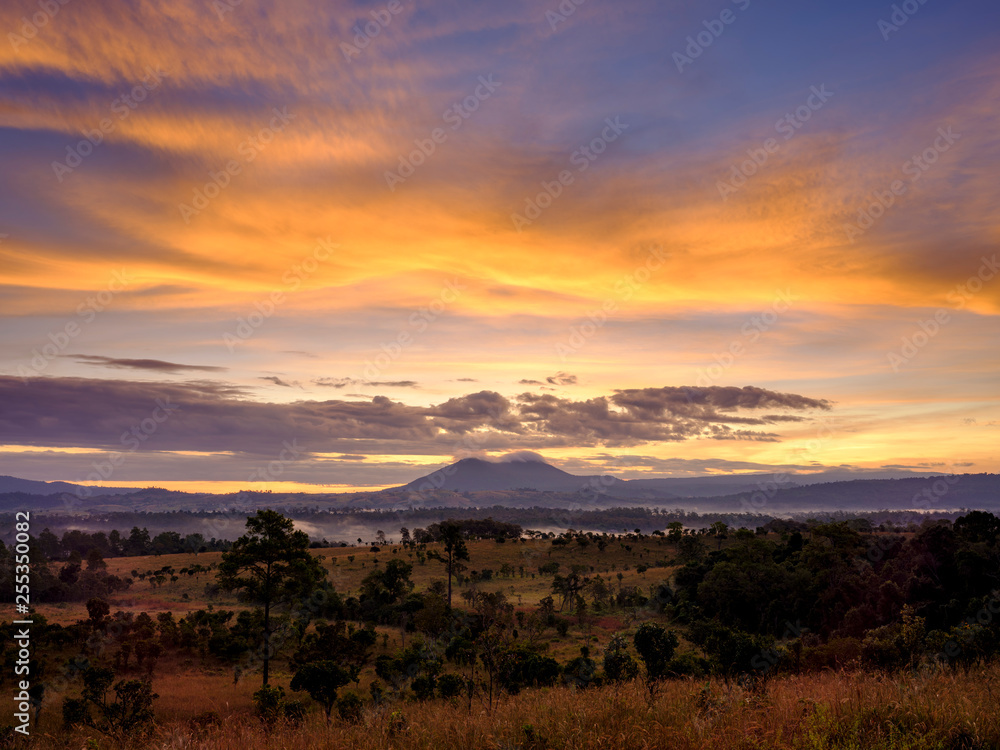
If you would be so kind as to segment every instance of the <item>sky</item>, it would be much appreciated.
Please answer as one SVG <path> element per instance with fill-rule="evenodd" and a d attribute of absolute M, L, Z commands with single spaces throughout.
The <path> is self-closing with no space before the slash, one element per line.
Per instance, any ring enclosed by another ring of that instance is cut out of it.
<path fill-rule="evenodd" d="M 8 0 L 0 13 L 0 473 L 34 479 L 215 491 L 265 487 L 323 491 L 397 486 L 461 457 L 534 451 L 567 471 L 627 478 L 842 469 L 997 472 L 1000 191 L 1000 6 L 986 0 L 871 2 L 580 0 L 521 2 L 234 0 Z"/>

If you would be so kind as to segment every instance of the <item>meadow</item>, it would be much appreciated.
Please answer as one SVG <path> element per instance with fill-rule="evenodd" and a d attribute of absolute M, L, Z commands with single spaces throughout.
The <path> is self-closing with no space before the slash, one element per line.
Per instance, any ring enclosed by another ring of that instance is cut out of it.
<path fill-rule="evenodd" d="M 168 749 L 237 750 L 302 750 L 318 748 L 424 750 L 444 748 L 486 750 L 754 750 L 761 748 L 796 750 L 985 750 L 1000 747 L 1000 670 L 995 666 L 967 674 L 921 673 L 894 677 L 857 671 L 830 672 L 777 678 L 763 693 L 749 691 L 717 679 L 668 681 L 650 691 L 643 681 L 582 690 L 571 687 L 542 688 L 507 697 L 491 711 L 477 701 L 470 710 L 464 700 L 448 699 L 368 708 L 356 724 L 337 719 L 328 727 L 320 713 L 311 713 L 302 724 L 267 727 L 249 713 L 251 687 L 202 673 L 175 672 L 156 678 L 158 725 L 153 736 L 137 746 Z M 34 746 L 42 748 L 112 747 L 111 741 L 81 730 L 65 736 L 44 726 Z M 218 723 L 193 720 L 204 711 L 218 712 Z"/>
<path fill-rule="evenodd" d="M 537 606 L 542 599 L 552 594 L 552 577 L 538 574 L 537 566 L 556 561 L 565 573 L 574 566 L 584 566 L 605 577 L 616 587 L 636 587 L 647 589 L 650 585 L 667 579 L 675 566 L 652 567 L 673 559 L 674 550 L 663 538 L 643 536 L 626 542 L 614 542 L 601 551 L 595 546 L 581 547 L 577 544 L 554 547 L 548 539 L 498 544 L 493 541 L 468 541 L 470 560 L 467 571 L 492 570 L 492 578 L 475 582 L 476 590 L 504 593 L 517 609 L 525 611 Z M 201 566 L 210 570 L 156 585 L 138 578 L 126 593 L 108 598 L 112 612 L 147 613 L 154 617 L 160 612 L 172 612 L 178 618 L 206 608 L 240 611 L 250 607 L 225 591 L 207 593 L 215 578 L 215 568 L 223 557 L 221 552 L 108 558 L 108 572 L 123 576 L 170 567 L 176 571 Z M 411 578 L 417 591 L 428 589 L 433 582 L 446 580 L 443 565 L 431 559 L 420 565 L 415 552 L 395 543 L 379 547 L 379 553 L 373 553 L 370 546 L 338 547 L 313 550 L 336 590 L 346 596 L 356 595 L 365 576 L 394 556 L 413 565 Z M 601 647 L 629 618 L 629 613 L 617 613 L 591 619 L 588 628 L 571 629 L 566 638 L 554 639 L 552 646 L 559 652 L 575 652 L 584 641 Z M 38 604 L 35 609 L 53 623 L 68 625 L 88 617 L 84 602 Z M 377 628 L 389 636 L 389 646 L 399 646 L 405 641 L 398 628 Z M 510 576 L 499 575 L 509 565 Z"/>
<path fill-rule="evenodd" d="M 415 671 L 393 686 L 379 671 L 379 660 L 394 658 L 416 643 L 441 655 L 454 630 L 435 633 L 408 617 L 368 618 L 375 631 L 371 657 L 344 691 L 361 697 L 358 710 L 350 715 L 333 710 L 329 724 L 320 705 L 292 687 L 294 644 L 286 643 L 272 663 L 270 680 L 305 712 L 262 719 L 254 696 L 261 684 L 259 671 L 242 669 L 240 659 L 219 657 L 203 624 L 198 646 L 179 647 L 176 640 L 143 669 L 125 662 L 116 677 L 151 679 L 155 722 L 148 735 L 116 735 L 85 726 L 64 727 L 62 701 L 81 695 L 79 676 L 60 685 L 50 677 L 76 650 L 65 642 L 44 655 L 50 684 L 30 743 L 39 748 L 155 747 L 254 750 L 258 748 L 489 748 L 499 750 L 542 750 L 548 748 L 745 748 L 974 750 L 1000 747 L 1000 665 L 990 657 L 949 664 L 929 658 L 941 645 L 925 628 L 909 653 L 884 666 L 883 641 L 817 636 L 789 633 L 749 646 L 763 666 L 726 671 L 724 651 L 697 629 L 708 603 L 685 597 L 685 590 L 715 592 L 712 571 L 742 560 L 742 569 L 726 572 L 734 586 L 751 586 L 743 576 L 772 570 L 761 559 L 762 549 L 815 568 L 818 575 L 855 568 L 874 549 L 900 566 L 910 546 L 932 540 L 945 523 L 917 534 L 866 534 L 864 538 L 842 526 L 816 527 L 797 541 L 787 533 L 730 533 L 681 543 L 662 534 L 532 536 L 518 540 L 467 540 L 469 558 L 455 587 L 455 609 L 483 613 L 483 601 L 509 603 L 508 646 L 520 643 L 561 665 L 562 673 L 541 687 L 526 685 L 487 694 L 486 646 L 477 660 L 440 659 L 440 673 L 472 678 L 473 690 L 442 697 L 437 690 L 420 695 Z M 39 604 L 36 613 L 82 638 L 89 634 L 91 659 L 106 663 L 129 637 L 111 638 L 106 623 L 170 614 L 176 622 L 224 612 L 250 615 L 253 607 L 215 584 L 221 552 L 107 558 L 107 572 L 134 579 L 130 589 L 108 597 L 108 614 L 99 628 L 85 601 Z M 321 548 L 310 550 L 339 596 L 356 602 L 376 572 L 386 572 L 393 560 L 408 564 L 413 596 L 444 590 L 445 566 L 431 556 L 442 543 Z M 648 622 L 676 635 L 677 672 L 663 679 L 646 679 L 646 668 L 631 677 L 611 679 L 602 659 L 616 635 L 631 639 Z M 580 597 L 563 605 L 556 582 L 572 572 L 607 585 L 606 603 Z M 568 668 L 582 656 L 597 667 L 582 677 Z M 885 643 L 893 642 L 887 626 L 878 631 Z M 903 608 L 903 621 L 910 634 L 913 619 Z M 408 604 L 401 600 L 387 611 L 403 611 Z M 746 591 L 718 595 L 736 600 Z M 765 601 L 753 600 L 750 607 L 763 610 Z M 547 625 L 537 614 L 549 607 Z M 883 615 L 898 620 L 899 608 Z"/>

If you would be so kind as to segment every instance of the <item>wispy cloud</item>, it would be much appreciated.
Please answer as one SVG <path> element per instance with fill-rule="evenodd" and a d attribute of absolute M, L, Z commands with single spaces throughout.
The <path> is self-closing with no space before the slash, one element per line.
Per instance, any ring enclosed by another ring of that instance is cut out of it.
<path fill-rule="evenodd" d="M 328 378 L 317 378 L 313 382 L 316 386 L 340 389 L 350 386 L 361 386 L 381 388 L 419 388 L 418 382 L 408 380 L 396 381 L 372 381 L 349 378 Z"/>
<path fill-rule="evenodd" d="M 92 355 L 61 355 L 83 364 L 106 367 L 114 369 L 134 369 L 169 373 L 193 371 L 216 372 L 224 372 L 228 368 L 215 366 L 190 365 L 174 363 L 152 359 L 129 359 Z"/>

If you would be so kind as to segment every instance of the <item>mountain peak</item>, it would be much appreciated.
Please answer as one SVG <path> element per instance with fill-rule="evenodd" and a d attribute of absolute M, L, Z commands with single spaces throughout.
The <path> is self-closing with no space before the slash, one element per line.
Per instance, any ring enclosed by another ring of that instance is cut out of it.
<path fill-rule="evenodd" d="M 506 454 L 497 460 L 498 463 L 538 463 L 547 465 L 551 465 L 545 459 L 542 455 L 532 451 L 523 450 Z"/>
<path fill-rule="evenodd" d="M 429 489 L 442 489 L 454 491 L 497 491 L 529 488 L 542 491 L 576 491 L 586 484 L 587 478 L 574 476 L 548 463 L 539 454 L 528 451 L 519 451 L 504 456 L 497 460 L 474 457 L 463 458 L 450 465 L 405 485 L 404 489 L 418 491 Z"/>

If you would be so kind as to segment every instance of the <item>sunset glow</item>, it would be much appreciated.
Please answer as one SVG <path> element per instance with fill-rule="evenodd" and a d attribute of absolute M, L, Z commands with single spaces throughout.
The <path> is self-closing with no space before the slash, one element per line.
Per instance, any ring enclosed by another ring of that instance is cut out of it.
<path fill-rule="evenodd" d="M 532 450 L 574 474 L 612 473 L 625 478 L 838 467 L 979 473 L 999 471 L 1000 180 L 998 6 L 979 0 L 925 4 L 902 25 L 892 25 L 890 5 L 656 1 L 535 3 L 234 1 L 154 3 L 66 0 L 51 16 L 32 0 L 15 0 L 0 7 L 0 146 L 5 162 L 0 201 L 3 348 L 0 353 L 0 473 L 35 479 L 228 491 L 250 487 L 340 491 L 401 485 L 458 457 Z"/>

